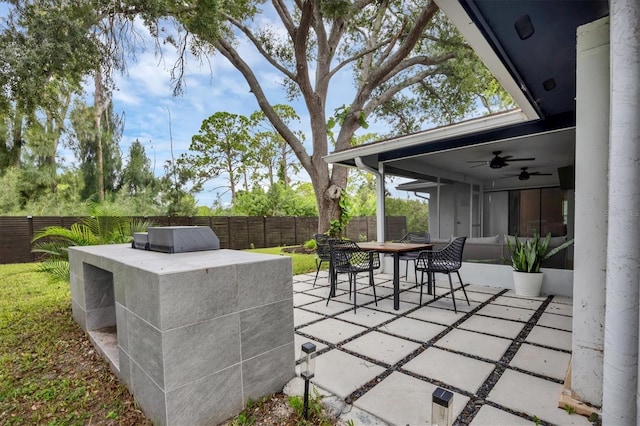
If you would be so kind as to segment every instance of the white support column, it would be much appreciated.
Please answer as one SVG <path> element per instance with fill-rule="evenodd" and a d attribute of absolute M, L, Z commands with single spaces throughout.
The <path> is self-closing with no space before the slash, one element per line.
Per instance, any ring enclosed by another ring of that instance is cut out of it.
<path fill-rule="evenodd" d="M 605 294 L 607 223 L 607 195 L 609 120 L 609 33 L 608 18 L 604 18 L 579 27 L 577 32 L 576 111 L 575 195 L 575 234 L 574 257 L 572 365 L 571 385 L 575 398 L 596 406 L 602 405 Z"/>
<path fill-rule="evenodd" d="M 379 161 L 378 170 L 378 174 L 376 174 L 376 190 L 377 194 L 376 199 L 376 216 L 381 219 L 377 220 L 377 242 L 384 242 L 385 240 L 386 229 L 385 202 L 385 181 L 384 164 Z"/>
<path fill-rule="evenodd" d="M 610 0 L 611 27 L 610 31 L 611 51 L 610 59 L 611 75 L 611 95 L 609 169 L 609 202 L 606 276 L 606 298 L 603 393 L 603 424 L 636 425 L 638 421 L 638 340 L 640 283 L 639 279 L 640 255 L 640 31 L 640 7 L 637 0 Z"/>

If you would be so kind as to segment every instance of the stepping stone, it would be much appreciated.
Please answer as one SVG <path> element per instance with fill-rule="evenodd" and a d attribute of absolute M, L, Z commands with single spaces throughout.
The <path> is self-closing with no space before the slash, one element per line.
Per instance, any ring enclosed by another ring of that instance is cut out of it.
<path fill-rule="evenodd" d="M 436 346 L 450 349 L 488 359 L 495 361 L 499 361 L 511 344 L 512 340 L 489 336 L 477 333 L 459 329 L 454 329 L 436 342 L 435 343 Z"/>
<path fill-rule="evenodd" d="M 524 325 L 523 323 L 493 318 L 478 316 L 476 315 L 465 321 L 458 328 L 474 331 L 492 334 L 501 337 L 513 339 L 518 336 Z"/>
<path fill-rule="evenodd" d="M 361 308 L 358 308 L 355 314 L 352 309 L 335 317 L 338 319 L 351 322 L 362 325 L 366 327 L 374 327 L 380 324 L 395 318 L 395 315 L 394 315 L 365 307 Z M 375 305 L 368 305 L 370 306 L 375 308 Z"/>
<path fill-rule="evenodd" d="M 436 348 L 431 347 L 403 366 L 403 369 L 444 383 L 469 392 L 475 393 L 491 373 L 495 366 L 491 364 Z"/>
<path fill-rule="evenodd" d="M 539 347 L 524 343 L 520 348 L 510 363 L 510 365 L 528 371 L 561 380 L 565 378 L 571 357 L 571 355 L 567 353 Z"/>
<path fill-rule="evenodd" d="M 298 327 L 303 325 L 326 317 L 322 315 L 302 309 L 294 308 L 294 327 Z"/>
<path fill-rule="evenodd" d="M 473 426 L 489 426 L 504 425 L 515 426 L 524 425 L 531 426 L 532 422 L 523 417 L 519 417 L 505 411 L 500 410 L 489 405 L 483 405 L 470 424 Z"/>
<path fill-rule="evenodd" d="M 422 342 L 427 342 L 447 328 L 445 326 L 426 322 L 406 317 L 401 317 L 381 327 L 380 330 L 388 332 L 392 334 L 408 338 Z"/>
<path fill-rule="evenodd" d="M 535 416 L 545 422 L 561 425 L 591 425 L 587 418 L 576 414 L 570 415 L 564 409 L 558 408 L 558 401 L 562 391 L 563 385 L 507 369 L 503 374 L 488 396 L 488 400 L 515 411 L 524 413 L 530 416 Z"/>
<path fill-rule="evenodd" d="M 535 326 L 531 331 L 525 340 L 525 341 L 563 350 L 571 351 L 572 347 L 572 333 L 567 331 L 557 330 L 539 326 Z"/>
<path fill-rule="evenodd" d="M 432 384 L 399 372 L 394 372 L 354 402 L 354 406 L 373 414 L 391 425 L 426 425 L 431 423 L 431 396 L 437 387 Z M 452 411 L 453 420 L 461 413 L 469 399 L 462 395 L 454 392 Z"/>
<path fill-rule="evenodd" d="M 503 291 L 503 288 L 491 287 L 487 286 L 483 286 L 475 284 L 472 284 L 465 287 L 467 291 L 486 293 L 494 295 Z"/>
<path fill-rule="evenodd" d="M 378 332 L 373 331 L 342 346 L 344 348 L 360 354 L 366 357 L 391 365 L 395 364 L 420 347 L 421 345 L 410 341 Z"/>
<path fill-rule="evenodd" d="M 544 299 L 540 300 L 532 299 L 528 298 L 510 297 L 504 296 L 506 295 L 501 295 L 492 303 L 509 306 L 522 308 L 536 310 L 542 305 Z"/>
<path fill-rule="evenodd" d="M 431 305 L 427 305 L 417 310 L 407 314 L 407 317 L 411 317 L 444 325 L 452 325 L 466 315 L 460 312 L 456 313 L 452 310 L 435 308 Z"/>
<path fill-rule="evenodd" d="M 322 300 L 322 299 L 317 296 L 309 294 L 301 293 L 294 293 L 293 298 L 294 306 L 298 307 L 299 306 L 304 305 Z"/>
<path fill-rule="evenodd" d="M 310 342 L 316 345 L 316 351 L 319 351 L 327 347 L 327 345 L 297 334 L 296 333 L 294 337 L 295 353 L 295 361 L 302 359 L 304 354 L 302 352 L 302 345 L 307 342 Z"/>
<path fill-rule="evenodd" d="M 345 322 L 329 318 L 299 329 L 297 331 L 331 343 L 337 344 L 354 336 L 368 330 L 367 328 L 351 324 Z"/>
<path fill-rule="evenodd" d="M 511 320 L 526 322 L 535 314 L 535 311 L 528 309 L 519 308 L 502 305 L 498 305 L 491 303 L 478 310 L 477 314 Z"/>
<path fill-rule="evenodd" d="M 333 349 L 321 355 L 316 358 L 316 369 L 315 376 L 312 380 L 313 383 L 322 388 L 341 398 L 345 398 L 353 392 L 366 384 L 377 376 L 383 373 L 385 369 L 377 365 L 341 351 L 337 349 Z"/>
<path fill-rule="evenodd" d="M 570 318 L 573 314 L 573 306 L 561 303 L 552 302 L 546 307 L 545 313 L 549 313 L 570 316 Z"/>
<path fill-rule="evenodd" d="M 339 301 L 332 299 L 327 306 L 327 301 L 322 299 L 317 302 L 305 305 L 304 304 L 304 309 L 319 313 L 326 315 L 332 315 L 344 312 L 350 309 L 353 310 L 353 304 L 343 303 Z"/>
<path fill-rule="evenodd" d="M 537 325 L 553 328 L 561 329 L 567 331 L 572 331 L 572 317 L 562 315 L 558 315 L 545 312 L 542 314 L 537 323 Z"/>

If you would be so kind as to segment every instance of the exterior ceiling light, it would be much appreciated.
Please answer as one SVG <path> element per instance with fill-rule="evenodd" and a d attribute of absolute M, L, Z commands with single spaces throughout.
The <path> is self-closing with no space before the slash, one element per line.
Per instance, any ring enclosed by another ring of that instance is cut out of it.
<path fill-rule="evenodd" d="M 516 20 L 514 26 L 521 40 L 524 40 L 530 37 L 534 34 L 535 30 L 531 21 L 529 15 L 525 15 Z"/>
<path fill-rule="evenodd" d="M 549 78 L 542 83 L 543 88 L 547 91 L 551 91 L 552 90 L 556 87 L 556 83 L 554 78 Z"/>

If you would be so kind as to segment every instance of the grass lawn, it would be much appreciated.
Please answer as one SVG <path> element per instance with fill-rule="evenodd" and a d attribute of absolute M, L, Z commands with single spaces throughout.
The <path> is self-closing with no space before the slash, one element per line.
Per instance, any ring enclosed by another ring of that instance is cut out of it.
<path fill-rule="evenodd" d="M 308 254 L 292 253 L 284 251 L 282 247 L 275 247 L 273 248 L 266 248 L 246 250 L 253 252 L 278 255 L 284 255 L 292 257 L 293 269 L 293 276 L 316 271 L 315 254 Z M 324 270 L 328 269 L 328 262 L 323 262 L 321 269 Z"/>
<path fill-rule="evenodd" d="M 63 282 L 52 283 L 47 275 L 35 271 L 37 264 L 0 265 L 0 425 L 46 424 L 51 425 L 151 425 L 139 408 L 125 386 L 119 383 L 107 364 L 92 346 L 85 334 L 72 318 L 69 283 Z M 315 271 L 314 254 L 285 254 L 292 256 L 294 274 Z M 252 250 L 274 254 L 282 254 L 280 248 Z M 275 423 L 278 424 L 296 424 L 296 419 Z M 254 419 L 256 425 L 261 424 L 260 419 Z M 234 424 L 252 424 L 241 421 Z"/>

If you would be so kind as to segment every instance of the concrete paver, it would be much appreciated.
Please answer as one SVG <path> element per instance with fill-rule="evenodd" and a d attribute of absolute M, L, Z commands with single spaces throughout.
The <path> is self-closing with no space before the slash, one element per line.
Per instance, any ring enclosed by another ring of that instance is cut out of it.
<path fill-rule="evenodd" d="M 419 319 L 444 325 L 451 325 L 460 320 L 465 314 L 461 312 L 456 313 L 452 310 L 437 308 L 432 305 L 429 305 L 407 314 L 408 317 L 416 318 Z"/>
<path fill-rule="evenodd" d="M 479 411 L 471 423 L 474 426 L 513 426 L 524 425 L 531 426 L 533 423 L 525 418 L 519 417 L 505 411 L 503 411 L 488 405 L 484 405 Z"/>
<path fill-rule="evenodd" d="M 367 330 L 367 328 L 351 324 L 345 322 L 330 318 L 318 322 L 298 329 L 299 333 L 300 332 L 331 343 L 337 344 Z"/>
<path fill-rule="evenodd" d="M 478 425 L 504 425 L 531 424 L 531 417 L 536 416 L 546 422 L 558 424 L 589 424 L 585 417 L 571 415 L 556 407 L 562 386 L 557 382 L 563 379 L 570 359 L 571 342 L 572 302 L 570 298 L 555 297 L 515 354 L 505 352 L 547 297 L 525 298 L 503 289 L 471 285 L 466 287 L 472 307 L 467 305 L 459 285 L 455 283 L 455 295 L 459 312 L 454 314 L 448 280 L 439 278 L 436 282 L 436 294 L 442 298 L 435 301 L 425 292 L 422 307 L 418 305 L 420 292 L 412 280 L 401 280 L 400 311 L 393 310 L 393 288 L 390 274 L 379 274 L 375 276 L 379 307 L 373 305 L 373 292 L 364 273 L 358 279 L 358 311 L 353 314 L 353 303 L 348 296 L 348 283 L 345 275 L 341 275 L 336 298 L 325 304 L 329 290 L 326 272 L 322 271 L 314 289 L 312 273 L 294 277 L 294 305 L 303 307 L 294 309 L 296 360 L 301 356 L 300 346 L 307 341 L 315 342 L 318 351 L 327 351 L 318 356 L 314 384 L 325 392 L 343 423 L 350 419 L 361 425 L 410 424 L 429 424 L 433 381 L 450 390 L 458 389 L 466 393 L 454 395 L 454 418 L 462 412 L 470 394 L 476 394 L 495 368 L 497 360 L 504 359 L 510 364 L 487 398 L 491 405 L 482 403 L 471 424 Z M 408 361 L 397 371 L 387 367 L 409 356 Z M 344 398 L 353 394 L 356 398 L 353 406 L 345 403 Z M 433 347 L 420 348 L 432 341 Z M 463 317 L 465 321 L 453 328 Z M 436 342 L 432 340 L 443 334 Z"/>
<path fill-rule="evenodd" d="M 349 342 L 342 347 L 372 359 L 391 365 L 395 364 L 420 347 L 421 345 L 410 341 L 378 332 L 374 331 Z"/>
<path fill-rule="evenodd" d="M 295 308 L 294 311 L 294 327 L 298 327 L 311 322 L 325 317 L 317 313 L 307 311 L 303 309 Z"/>
<path fill-rule="evenodd" d="M 482 308 L 477 312 L 480 315 L 482 315 L 526 322 L 534 315 L 535 311 L 528 309 L 506 306 L 502 305 L 498 305 L 490 303 Z"/>
<path fill-rule="evenodd" d="M 538 300 L 534 298 L 526 298 L 515 297 L 515 293 L 512 297 L 506 295 L 502 295 L 497 298 L 493 303 L 501 305 L 517 307 L 528 309 L 537 310 L 543 303 L 544 299 Z"/>
<path fill-rule="evenodd" d="M 539 347 L 524 343 L 520 348 L 511 362 L 510 365 L 532 372 L 560 380 L 564 380 L 571 357 L 571 355 L 567 353 Z"/>
<path fill-rule="evenodd" d="M 342 320 L 348 321 L 368 327 L 375 327 L 382 323 L 395 318 L 395 315 L 379 311 L 365 307 L 362 307 L 357 309 L 355 314 L 352 309 L 335 317 Z"/>
<path fill-rule="evenodd" d="M 335 349 L 318 356 L 316 360 L 316 372 L 313 381 L 315 384 L 342 398 L 346 398 L 354 391 L 384 372 L 384 368 L 351 355 L 339 350 Z"/>
<path fill-rule="evenodd" d="M 471 358 L 456 354 L 443 350 L 431 347 L 403 366 L 404 369 L 423 376 L 435 379 L 450 385 L 470 392 L 475 393 L 493 370 L 495 366 L 491 364 Z"/>
<path fill-rule="evenodd" d="M 473 316 L 473 317 L 463 322 L 459 327 L 460 328 L 472 331 L 487 333 L 502 337 L 513 339 L 518 336 L 525 324 L 516 322 L 494 318 L 478 316 Z"/>
<path fill-rule="evenodd" d="M 354 405 L 377 416 L 392 425 L 426 425 L 431 423 L 431 396 L 437 386 L 399 372 L 394 372 L 356 401 Z M 454 392 L 453 405 L 453 418 L 456 418 L 463 409 L 469 398 Z"/>
<path fill-rule="evenodd" d="M 302 359 L 304 354 L 301 349 L 302 345 L 307 342 L 310 342 L 316 345 L 316 351 L 321 351 L 328 346 L 315 340 L 304 337 L 300 335 L 296 334 L 294 337 L 295 353 L 295 357 L 296 361 Z"/>
<path fill-rule="evenodd" d="M 562 303 L 551 302 L 547 307 L 545 311 L 545 312 L 555 314 L 570 316 L 572 316 L 573 312 L 573 306 Z"/>
<path fill-rule="evenodd" d="M 512 340 L 497 337 L 489 336 L 474 332 L 458 329 L 454 329 L 436 342 L 437 346 L 442 347 L 496 361 L 499 361 L 512 342 Z"/>
<path fill-rule="evenodd" d="M 558 315 L 550 313 L 545 312 L 541 316 L 537 323 L 537 325 L 560 329 L 567 331 L 572 331 L 572 317 L 562 315 Z"/>
<path fill-rule="evenodd" d="M 572 348 L 572 337 L 571 332 L 546 328 L 546 327 L 535 326 L 531 331 L 525 340 L 527 342 L 535 343 L 554 348 L 570 351 Z"/>
<path fill-rule="evenodd" d="M 401 317 L 379 328 L 384 331 L 400 336 L 405 337 L 422 342 L 427 342 L 447 328 L 445 326 L 426 322 L 406 317 Z"/>
<path fill-rule="evenodd" d="M 347 310 L 352 309 L 353 311 L 353 305 L 348 303 L 344 303 L 333 299 L 327 304 L 326 299 L 313 303 L 304 306 L 305 309 L 308 310 L 327 315 L 331 315 L 347 311 Z"/>
<path fill-rule="evenodd" d="M 586 417 L 578 415 L 570 415 L 564 409 L 558 408 L 558 402 L 563 386 L 559 384 L 510 370 L 506 370 L 490 393 L 488 399 L 505 407 L 537 417 L 542 420 L 550 423 L 562 425 L 591 425 Z"/>

